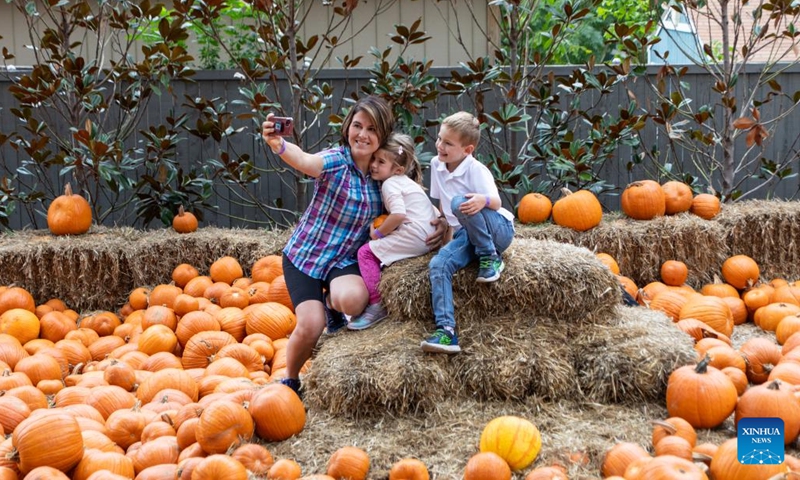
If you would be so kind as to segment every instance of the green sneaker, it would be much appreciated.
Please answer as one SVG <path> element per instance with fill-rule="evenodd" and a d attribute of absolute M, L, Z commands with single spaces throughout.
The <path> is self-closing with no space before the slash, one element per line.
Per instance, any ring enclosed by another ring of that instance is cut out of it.
<path fill-rule="evenodd" d="M 480 283 L 494 282 L 500 278 L 500 274 L 504 269 L 505 265 L 500 255 L 495 254 L 490 256 L 480 257 L 479 270 L 476 281 Z"/>
<path fill-rule="evenodd" d="M 452 354 L 459 353 L 461 350 L 458 344 L 458 338 L 456 333 L 452 333 L 442 328 L 438 328 L 429 338 L 421 342 L 421 347 L 424 352 L 433 353 L 445 353 Z"/>

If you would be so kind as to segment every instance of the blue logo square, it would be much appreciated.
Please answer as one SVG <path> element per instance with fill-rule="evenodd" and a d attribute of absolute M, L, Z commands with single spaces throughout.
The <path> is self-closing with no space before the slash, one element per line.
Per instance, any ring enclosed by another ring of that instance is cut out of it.
<path fill-rule="evenodd" d="M 780 418 L 741 418 L 738 423 L 737 451 L 738 461 L 742 464 L 752 465 L 757 464 L 781 464 L 784 460 L 784 421 Z"/>

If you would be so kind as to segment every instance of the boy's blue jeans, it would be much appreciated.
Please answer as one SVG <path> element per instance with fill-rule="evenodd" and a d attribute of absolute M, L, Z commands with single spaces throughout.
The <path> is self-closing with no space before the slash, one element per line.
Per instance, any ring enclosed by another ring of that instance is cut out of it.
<path fill-rule="evenodd" d="M 468 199 L 463 196 L 457 196 L 452 201 L 452 209 L 462 226 L 455 234 L 452 240 L 443 247 L 430 261 L 429 270 L 432 292 L 432 304 L 436 326 L 455 328 L 452 279 L 454 273 L 483 256 L 488 256 L 505 251 L 511 243 L 514 235 L 513 223 L 494 210 L 485 208 L 475 215 L 467 216 L 459 211 L 459 206 Z"/>

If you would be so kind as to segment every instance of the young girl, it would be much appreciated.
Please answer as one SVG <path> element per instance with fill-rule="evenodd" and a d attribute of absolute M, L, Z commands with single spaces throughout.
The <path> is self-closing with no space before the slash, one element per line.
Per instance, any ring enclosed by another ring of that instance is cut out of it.
<path fill-rule="evenodd" d="M 382 266 L 387 266 L 396 261 L 425 254 L 430 250 L 425 240 L 436 228 L 430 223 L 437 218 L 438 214 L 422 187 L 422 169 L 416 157 L 412 138 L 406 134 L 391 133 L 383 147 L 374 154 L 370 169 L 371 179 L 382 182 L 381 195 L 388 216 L 378 228 L 371 227 L 371 239 L 358 250 L 358 265 L 369 294 L 369 304 L 363 313 L 352 318 L 347 327 L 351 330 L 363 330 L 386 318 L 387 313 L 381 302 L 381 297 L 378 288 Z"/>

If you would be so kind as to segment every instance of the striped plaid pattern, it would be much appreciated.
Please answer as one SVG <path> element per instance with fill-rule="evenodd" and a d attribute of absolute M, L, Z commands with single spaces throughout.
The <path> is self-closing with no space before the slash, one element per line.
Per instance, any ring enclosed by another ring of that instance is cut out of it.
<path fill-rule="evenodd" d="M 315 180 L 312 200 L 300 220 L 283 252 L 300 271 L 316 279 L 325 279 L 333 268 L 341 268 L 357 263 L 357 250 L 368 238 L 370 222 L 384 211 L 378 183 L 357 169 L 352 158 L 349 147 L 338 147 L 318 153 L 324 158 L 323 173 Z"/>

